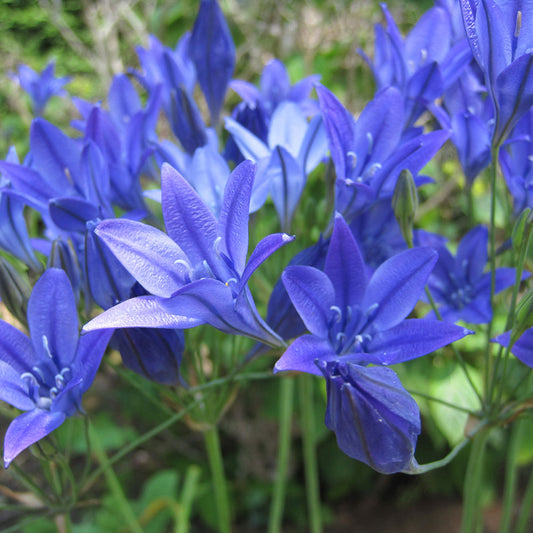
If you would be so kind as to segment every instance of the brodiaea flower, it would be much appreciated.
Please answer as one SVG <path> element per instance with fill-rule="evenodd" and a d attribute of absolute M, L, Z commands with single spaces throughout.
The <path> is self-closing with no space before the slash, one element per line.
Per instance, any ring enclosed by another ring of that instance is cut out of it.
<path fill-rule="evenodd" d="M 25 412 L 12 421 L 5 434 L 4 459 L 6 468 L 18 454 L 60 426 L 66 418 L 82 410 L 81 403 L 82 395 L 91 385 L 113 330 L 101 330 L 79 337 L 76 305 L 70 284 L 64 271 L 57 269 L 48 269 L 36 283 L 28 304 L 28 319 L 30 338 L 4 321 L 0 321 L 0 398 Z"/>
<path fill-rule="evenodd" d="M 437 258 L 436 252 L 429 248 L 417 248 L 400 253 L 384 262 L 367 283 L 363 259 L 349 228 L 341 216 L 337 215 L 323 272 L 313 267 L 293 266 L 286 269 L 282 278 L 290 298 L 310 333 L 295 340 L 276 363 L 274 371 L 295 370 L 324 376 L 328 384 L 328 407 L 325 425 L 335 431 L 339 445 L 344 452 L 384 473 L 410 470 L 415 467 L 413 455 L 416 438 L 419 432 L 418 407 L 403 388 L 394 372 L 381 366 L 407 361 L 431 352 L 470 333 L 464 328 L 440 321 L 421 319 L 406 319 L 418 300 Z M 401 416 L 396 412 L 402 405 L 408 410 Z"/>

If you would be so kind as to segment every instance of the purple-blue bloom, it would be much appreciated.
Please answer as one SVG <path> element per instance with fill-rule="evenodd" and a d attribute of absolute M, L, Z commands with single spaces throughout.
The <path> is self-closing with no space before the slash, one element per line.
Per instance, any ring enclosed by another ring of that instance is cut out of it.
<path fill-rule="evenodd" d="M 218 219 L 185 179 L 169 165 L 162 166 L 161 189 L 163 217 L 168 235 L 150 226 L 129 220 L 108 220 L 101 222 L 95 231 L 127 269 L 152 296 L 142 296 L 128 300 L 108 310 L 85 325 L 85 330 L 113 327 L 141 327 L 188 328 L 207 323 L 227 333 L 244 335 L 277 347 L 283 343 L 259 315 L 247 285 L 248 280 L 257 267 L 277 249 L 293 239 L 284 233 L 270 235 L 261 240 L 247 261 L 249 206 L 255 171 L 254 164 L 246 160 L 232 172 L 225 187 L 222 207 Z"/>
<path fill-rule="evenodd" d="M 530 328 L 521 335 L 512 346 L 510 350 L 517 358 L 529 367 L 533 368 L 533 328 Z M 492 340 L 495 342 L 505 347 L 509 345 L 511 338 L 511 331 L 508 331 Z"/>
<path fill-rule="evenodd" d="M 285 102 L 277 106 L 271 120 L 266 143 L 231 118 L 226 119 L 226 128 L 231 134 L 244 157 L 258 163 L 258 169 L 251 200 L 250 212 L 258 210 L 265 202 L 269 192 L 272 197 L 283 231 L 289 231 L 294 212 L 305 185 L 308 174 L 321 162 L 327 151 L 327 140 L 321 115 L 316 115 L 309 123 L 297 103 Z"/>
<path fill-rule="evenodd" d="M 349 456 L 367 464 L 379 472 L 386 474 L 401 472 L 408 472 L 417 466 L 414 454 L 417 438 L 421 431 L 420 412 L 415 400 L 405 389 L 392 369 L 380 367 L 368 367 L 336 361 L 327 362 L 319 360 L 317 364 L 327 383 L 327 404 L 325 424 L 329 429 L 335 432 L 339 448 Z"/>
<path fill-rule="evenodd" d="M 513 199 L 514 210 L 515 216 L 527 207 L 533 207 L 533 110 L 529 110 L 517 123 L 510 135 L 509 141 L 500 149 L 499 158 L 502 172 L 505 178 L 508 187 Z"/>
<path fill-rule="evenodd" d="M 0 399 L 25 412 L 12 421 L 5 434 L 4 459 L 6 468 L 19 453 L 45 436 L 62 424 L 65 419 L 79 411 L 83 412 L 81 405 L 82 396 L 92 383 L 113 330 L 101 330 L 79 337 L 76 305 L 70 284 L 64 272 L 58 269 L 48 269 L 36 283 L 29 301 L 27 315 L 30 333 L 29 337 L 4 321 L 0 321 Z"/>
<path fill-rule="evenodd" d="M 362 256 L 349 228 L 341 216 L 337 215 L 323 271 L 307 266 L 290 266 L 282 275 L 283 282 L 291 300 L 309 332 L 294 341 L 275 364 L 275 371 L 294 370 L 324 376 L 328 383 L 328 411 L 326 422 L 336 433 L 339 446 L 349 455 L 363 461 L 382 472 L 390 473 L 414 468 L 414 444 L 419 431 L 418 410 L 414 401 L 405 398 L 406 394 L 393 371 L 379 367 L 406 361 L 429 353 L 470 333 L 464 328 L 440 321 L 421 319 L 405 319 L 418 300 L 437 258 L 436 252 L 428 248 L 416 248 L 402 252 L 383 263 L 368 281 Z M 404 419 L 392 415 L 400 404 L 407 408 Z M 399 440 L 406 442 L 391 456 L 390 451 Z M 390 428 L 383 428 L 384 418 L 391 423 Z M 366 367 L 370 364 L 379 366 L 375 371 Z M 366 450 L 367 443 L 372 443 L 372 450 Z M 388 438 L 381 436 L 384 430 Z"/>
<path fill-rule="evenodd" d="M 443 246 L 438 249 L 439 259 L 428 281 L 428 286 L 434 299 L 439 306 L 439 312 L 443 320 L 453 322 L 461 320 L 474 324 L 488 323 L 492 317 L 492 311 L 490 303 L 490 294 L 491 276 L 490 272 L 484 272 L 488 256 L 488 229 L 483 226 L 478 226 L 469 231 L 459 243 L 455 257 Z M 515 269 L 506 267 L 496 268 L 495 279 L 495 294 L 514 284 L 515 278 Z"/>
<path fill-rule="evenodd" d="M 51 97 L 55 95 L 62 96 L 66 95 L 66 91 L 62 87 L 70 82 L 71 77 L 55 78 L 55 64 L 52 60 L 43 71 L 39 73 L 28 66 L 22 64 L 18 68 L 18 74 L 13 74 L 12 78 L 19 82 L 22 89 L 29 95 L 34 116 L 42 116 L 47 103 Z"/>
<path fill-rule="evenodd" d="M 461 0 L 461 4 L 466 32 L 474 57 L 483 72 L 489 96 L 495 107 L 496 123 L 494 133 L 494 141 L 499 143 L 505 139 L 514 125 L 533 103 L 533 11 L 529 3 L 522 0 Z"/>
<path fill-rule="evenodd" d="M 217 0 L 201 0 L 199 11 L 191 35 L 188 48 L 188 53 L 196 68 L 198 81 L 207 102 L 213 126 L 217 125 L 228 85 L 233 75 L 235 64 L 235 47 L 232 37 Z"/>

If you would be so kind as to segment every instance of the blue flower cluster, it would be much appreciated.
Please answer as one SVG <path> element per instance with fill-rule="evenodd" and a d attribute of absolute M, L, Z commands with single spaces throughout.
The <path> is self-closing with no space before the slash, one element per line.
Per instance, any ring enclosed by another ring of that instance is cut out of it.
<path fill-rule="evenodd" d="M 432 181 L 425 173 L 428 163 L 447 141 L 453 142 L 469 185 L 490 162 L 496 146 L 516 212 L 533 205 L 532 138 L 533 72 L 533 9 L 519 0 L 438 0 L 404 39 L 385 5 L 385 25 L 376 25 L 374 59 L 367 58 L 378 90 L 357 118 L 314 75 L 292 84 L 285 66 L 275 58 L 264 67 L 258 87 L 233 77 L 237 51 L 217 1 L 202 0 L 192 33 L 184 35 L 173 50 L 151 36 L 148 48 L 137 48 L 140 70 L 114 77 L 105 105 L 73 99 L 81 118 L 71 123 L 80 133 L 73 138 L 42 117 L 47 100 L 68 81 L 53 76 L 53 63 L 40 75 L 22 66 L 17 78 L 31 99 L 35 118 L 31 126 L 29 150 L 22 163 L 13 149 L 0 164 L 0 248 L 40 275 L 27 306 L 30 337 L 0 321 L 0 398 L 26 412 L 14 420 L 6 433 L 5 464 L 81 409 L 81 397 L 92 382 L 108 341 L 121 354 L 126 367 L 162 384 L 178 384 L 186 330 L 204 324 L 282 351 L 273 371 L 300 371 L 324 377 L 327 387 L 326 422 L 344 453 L 384 473 L 416 472 L 415 447 L 421 427 L 419 407 L 389 366 L 418 358 L 474 332 L 455 321 L 477 324 L 491 321 L 491 274 L 486 272 L 488 231 L 476 226 L 460 241 L 455 257 L 446 249 L 444 237 L 416 229 L 412 248 L 405 242 L 391 202 L 401 173 L 409 172 L 417 188 Z M 310 174 L 330 159 L 335 172 L 333 214 L 318 243 L 294 256 L 272 292 L 265 320 L 259 313 L 249 284 L 255 270 L 280 248 L 298 238 L 295 216 Z M 259 217 L 268 203 L 273 203 L 281 231 L 263 237 L 249 254 L 249 216 Z M 243 99 L 223 122 L 229 140 L 220 152 L 218 137 L 227 89 L 231 88 Z M 513 268 L 499 268 L 494 275 L 493 294 L 513 285 L 516 277 Z M 531 329 L 513 346 L 517 357 L 532 366 Z M 433 295 L 439 312 L 415 319 L 426 286 Z M 39 214 L 43 235 L 30 237 L 24 214 L 28 208 Z M 105 311 L 86 323 L 78 337 L 77 308 L 90 312 L 95 303 Z M 159 229 L 145 199 L 160 201 L 165 229 Z M 160 139 L 157 126 L 161 110 L 176 139 Z M 195 99 L 197 84 L 208 107 L 209 127 Z M 439 128 L 431 130 L 424 118 L 431 114 Z"/>

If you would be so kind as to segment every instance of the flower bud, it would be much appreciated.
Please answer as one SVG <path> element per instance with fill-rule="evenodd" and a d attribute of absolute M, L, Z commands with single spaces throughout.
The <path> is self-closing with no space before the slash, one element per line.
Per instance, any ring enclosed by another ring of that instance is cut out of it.
<path fill-rule="evenodd" d="M 533 327 L 533 288 L 530 288 L 522 298 L 519 303 L 516 310 L 514 322 L 511 333 L 511 345 L 513 345 L 522 335 L 525 331 Z"/>
<path fill-rule="evenodd" d="M 512 241 L 513 249 L 516 254 L 520 254 L 520 252 L 524 246 L 528 247 L 529 240 L 533 226 L 533 210 L 527 206 L 520 214 L 514 225 L 512 233 Z"/>
<path fill-rule="evenodd" d="M 413 247 L 413 225 L 414 219 L 418 206 L 418 196 L 415 182 L 411 173 L 408 169 L 403 169 L 399 176 L 395 188 L 392 200 L 392 205 L 395 216 L 398 222 L 403 236 L 409 247 Z"/>
<path fill-rule="evenodd" d="M 27 281 L 7 260 L 0 256 L 0 297 L 2 302 L 11 314 L 22 324 L 26 324 L 27 308 L 28 300 L 31 293 L 31 287 Z"/>

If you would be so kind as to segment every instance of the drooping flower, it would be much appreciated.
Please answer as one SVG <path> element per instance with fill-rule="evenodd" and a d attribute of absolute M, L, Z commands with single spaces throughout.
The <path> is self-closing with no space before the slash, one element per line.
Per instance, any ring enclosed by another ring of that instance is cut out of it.
<path fill-rule="evenodd" d="M 82 396 L 92 383 L 111 334 L 113 330 L 101 330 L 79 337 L 76 305 L 70 284 L 64 272 L 58 269 L 48 269 L 36 283 L 28 304 L 29 337 L 4 321 L 0 321 L 0 399 L 25 412 L 12 421 L 5 434 L 4 459 L 6 468 L 18 454 L 59 427 L 66 418 L 82 410 L 81 402 Z"/>
<path fill-rule="evenodd" d="M 111 308 L 84 326 L 87 331 L 100 328 L 117 327 L 138 327 L 187 328 L 207 323 L 227 333 L 244 335 L 267 344 L 278 346 L 283 343 L 259 315 L 247 285 L 248 280 L 257 267 L 277 249 L 293 239 L 284 233 L 269 235 L 259 242 L 247 262 L 249 205 L 255 170 L 254 164 L 246 160 L 232 172 L 225 187 L 222 208 L 218 220 L 187 181 L 174 169 L 168 165 L 162 166 L 161 189 L 163 217 L 168 235 L 150 226 L 133 221 L 112 219 L 101 222 L 95 231 L 126 268 L 151 295 L 136 297 Z"/>
<path fill-rule="evenodd" d="M 307 266 L 290 266 L 282 275 L 283 282 L 291 300 L 309 332 L 294 341 L 275 364 L 275 371 L 292 370 L 325 376 L 328 386 L 327 426 L 335 431 L 339 445 L 344 452 L 382 472 L 410 471 L 415 465 L 413 455 L 416 438 L 420 430 L 416 404 L 401 386 L 394 372 L 380 367 L 410 360 L 431 352 L 470 333 L 464 328 L 445 322 L 423 319 L 405 319 L 418 300 L 428 277 L 437 259 L 437 254 L 429 248 L 416 248 L 402 252 L 384 262 L 367 282 L 365 265 L 351 231 L 341 216 L 337 215 L 323 271 Z M 370 363 L 377 368 L 366 368 Z"/>
<path fill-rule="evenodd" d="M 335 432 L 339 448 L 349 456 L 367 464 L 379 472 L 386 474 L 401 472 L 408 472 L 417 466 L 414 454 L 417 438 L 421 431 L 420 412 L 415 400 L 404 388 L 394 371 L 390 368 L 376 367 L 364 367 L 359 365 L 337 361 L 327 362 L 319 360 L 317 364 L 326 381 L 328 402 L 326 412 L 325 423 L 328 428 Z"/>

